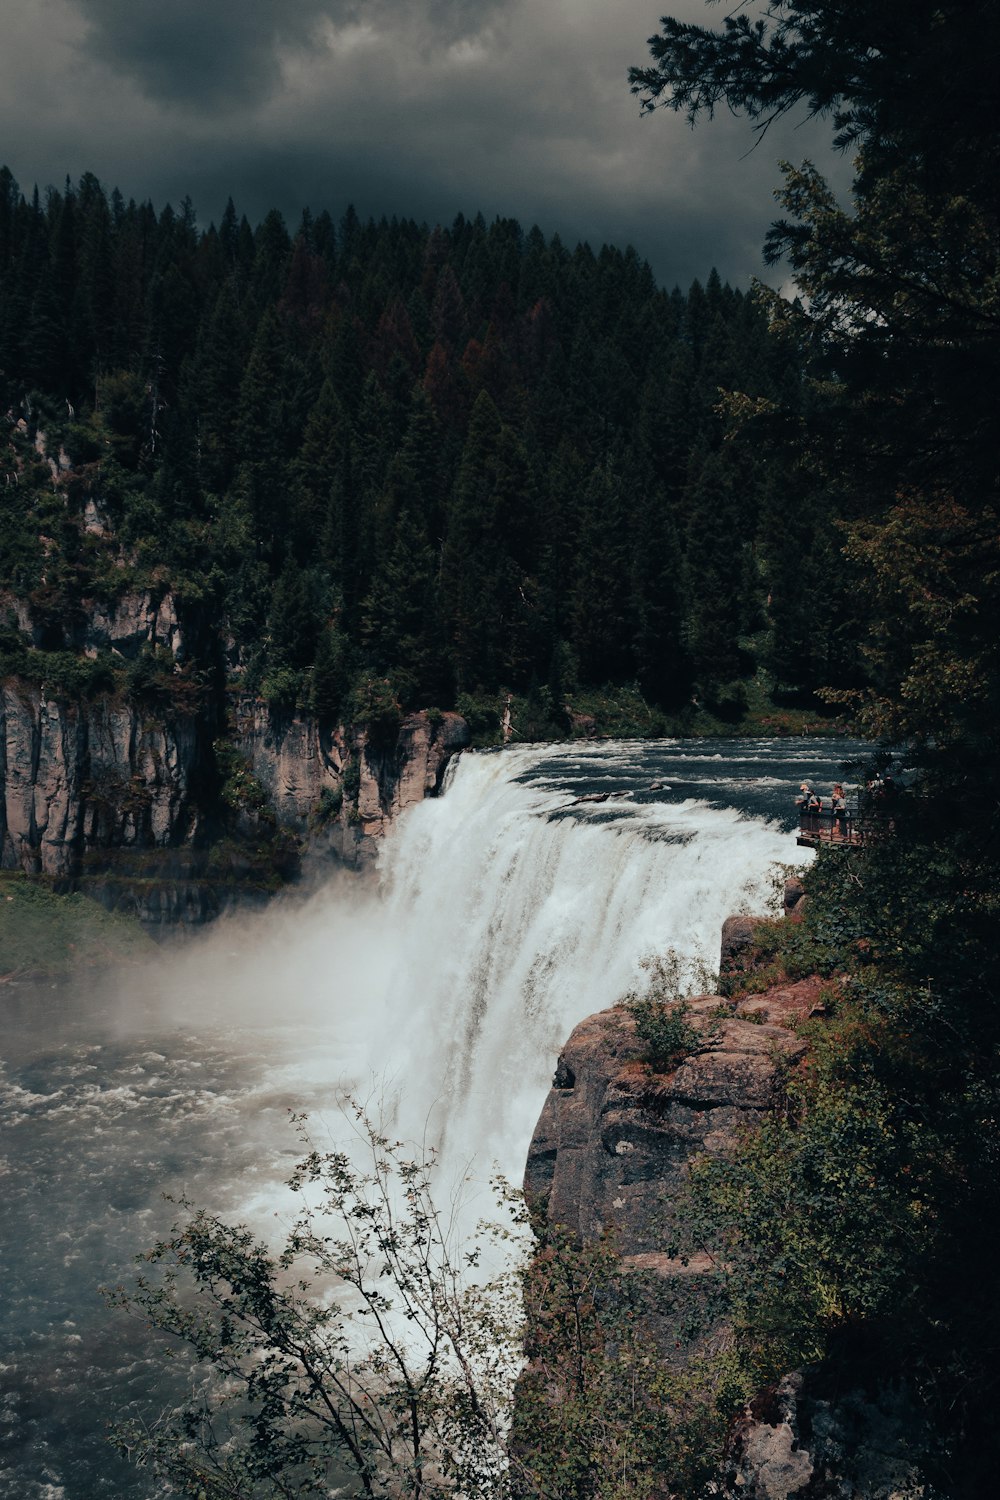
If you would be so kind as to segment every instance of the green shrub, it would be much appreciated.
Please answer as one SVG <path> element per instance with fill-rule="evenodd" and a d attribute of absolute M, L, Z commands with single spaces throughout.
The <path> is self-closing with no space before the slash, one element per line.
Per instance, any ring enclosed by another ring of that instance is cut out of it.
<path fill-rule="evenodd" d="M 500 739 L 500 729 L 501 715 L 500 700 L 494 695 L 482 697 L 477 697 L 467 693 L 460 693 L 456 701 L 456 710 L 468 724 L 472 745 L 480 747 L 498 744 Z"/>
<path fill-rule="evenodd" d="M 220 780 L 220 799 L 224 805 L 236 811 L 248 812 L 270 823 L 274 823 L 274 815 L 266 789 L 253 773 L 249 764 L 227 740 L 219 739 L 213 743 L 216 765 Z"/>
<path fill-rule="evenodd" d="M 397 740 L 402 721 L 402 711 L 394 683 L 388 678 L 362 674 L 355 682 L 349 703 L 349 712 L 351 721 L 366 728 L 370 745 L 380 748 L 391 748 Z"/>
<path fill-rule="evenodd" d="M 342 793 L 344 800 L 351 804 L 356 805 L 360 789 L 361 774 L 360 759 L 355 753 L 348 761 L 344 768 L 342 775 Z"/>
<path fill-rule="evenodd" d="M 261 683 L 260 694 L 273 713 L 293 712 L 301 700 L 304 684 L 304 674 L 300 670 L 287 667 L 278 667 L 267 672 Z"/>
<path fill-rule="evenodd" d="M 343 804 L 344 794 L 342 787 L 324 787 L 317 804 L 310 819 L 311 826 L 315 829 L 319 829 L 339 815 Z"/>
<path fill-rule="evenodd" d="M 636 1035 L 644 1044 L 644 1059 L 655 1072 L 669 1072 L 684 1058 L 714 1040 L 722 1020 L 717 1016 L 710 1017 L 707 1027 L 699 1027 L 690 1022 L 691 1007 L 684 995 L 685 988 L 690 993 L 692 984 L 704 992 L 714 992 L 718 978 L 702 965 L 696 965 L 690 980 L 685 983 L 683 963 L 675 950 L 670 949 L 666 953 L 644 960 L 642 966 L 650 974 L 646 990 L 629 992 L 623 1002 L 634 1016 Z"/>
<path fill-rule="evenodd" d="M 685 1057 L 690 1055 L 701 1046 L 703 1039 L 701 1032 L 688 1020 L 691 1008 L 687 1001 L 681 1000 L 665 1003 L 649 997 L 644 997 L 631 1002 L 637 1036 L 645 1045 L 644 1058 L 655 1072 L 669 1072 Z"/>

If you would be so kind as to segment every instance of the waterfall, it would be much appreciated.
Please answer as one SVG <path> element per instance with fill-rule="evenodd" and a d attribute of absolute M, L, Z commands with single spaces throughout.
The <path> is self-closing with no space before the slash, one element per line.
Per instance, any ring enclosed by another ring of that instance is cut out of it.
<path fill-rule="evenodd" d="M 445 794 L 406 810 L 383 844 L 374 883 L 338 875 L 306 902 L 279 902 L 261 916 L 222 924 L 171 968 L 170 1014 L 200 1028 L 228 1020 L 282 1036 L 259 1044 L 272 1051 L 259 1109 L 276 1118 L 288 1105 L 331 1120 L 338 1093 L 351 1093 L 387 1121 L 400 1139 L 433 1143 L 457 1171 L 473 1160 L 477 1179 L 488 1177 L 494 1162 L 516 1182 L 560 1049 L 576 1023 L 643 984 L 642 959 L 673 949 L 694 982 L 697 968 L 717 968 L 721 924 L 734 910 L 766 911 L 777 864 L 798 862 L 794 837 L 766 812 L 790 808 L 802 768 L 789 750 L 749 741 L 723 756 L 673 743 L 527 746 L 464 755 L 452 766 Z"/>
<path fill-rule="evenodd" d="M 146 1479 L 109 1466 L 104 1420 L 150 1380 L 154 1408 L 178 1399 L 171 1375 L 150 1374 L 145 1330 L 137 1323 L 110 1330 L 94 1284 L 129 1279 L 133 1256 L 170 1229 L 181 1197 L 279 1242 L 299 1204 L 285 1182 L 301 1145 L 289 1128 L 288 1111 L 305 1112 L 317 1147 L 350 1142 L 339 1101 L 348 1090 L 381 1114 L 400 1140 L 429 1140 L 443 1148 L 438 1203 L 453 1219 L 458 1244 L 477 1218 L 498 1213 L 485 1182 L 495 1161 L 517 1183 L 560 1048 L 577 1022 L 642 982 L 641 958 L 673 947 L 688 966 L 717 964 L 721 923 L 732 910 L 766 910 L 774 864 L 800 860 L 792 833 L 782 828 L 800 781 L 829 782 L 856 748 L 846 742 L 803 740 L 536 745 L 462 756 L 452 769 L 445 795 L 406 811 L 383 844 L 374 881 L 335 874 L 307 899 L 295 891 L 261 911 L 225 919 L 187 945 L 121 973 L 120 984 L 9 992 L 0 1092 L 5 1204 L 3 1339 L 12 1412 L 25 1436 L 8 1476 L 18 1495 L 114 1493 L 146 1497 Z M 40 1453 L 52 1482 L 38 1483 Z"/>
<path fill-rule="evenodd" d="M 576 1023 L 641 983 L 643 957 L 673 948 L 689 971 L 717 968 L 721 925 L 732 911 L 766 909 L 775 863 L 795 859 L 794 839 L 776 824 L 696 799 L 638 801 L 628 785 L 638 779 L 627 748 L 602 746 L 592 753 L 591 784 L 616 786 L 601 802 L 581 801 L 559 771 L 564 749 L 528 746 L 494 754 L 465 755 L 455 767 L 445 796 L 406 812 L 381 853 L 378 941 L 388 959 L 379 994 L 369 999 L 364 1024 L 366 1039 L 355 1062 L 360 1074 L 381 1077 L 395 1102 L 395 1126 L 406 1139 L 429 1134 L 453 1159 L 474 1158 L 484 1171 L 494 1160 L 516 1180 L 561 1046 Z M 574 763 L 588 772 L 586 754 Z"/>

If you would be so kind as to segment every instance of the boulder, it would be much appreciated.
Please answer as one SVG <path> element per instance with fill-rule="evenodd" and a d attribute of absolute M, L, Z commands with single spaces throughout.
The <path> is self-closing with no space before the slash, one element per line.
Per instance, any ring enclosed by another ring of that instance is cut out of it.
<path fill-rule="evenodd" d="M 805 898 L 805 888 L 802 880 L 796 876 L 792 876 L 785 879 L 783 894 L 783 907 L 786 914 L 801 911 L 803 902 Z"/>
<path fill-rule="evenodd" d="M 920 1475 L 917 1455 L 927 1447 L 928 1435 L 910 1393 L 904 1388 L 859 1389 L 822 1393 L 811 1388 L 810 1372 L 793 1372 L 759 1399 L 736 1426 L 727 1460 L 714 1492 L 722 1500 L 852 1500 L 935 1500 L 936 1493 Z"/>
<path fill-rule="evenodd" d="M 721 939 L 720 973 L 725 974 L 738 970 L 743 967 L 743 961 L 753 946 L 754 928 L 754 919 L 747 915 L 734 915 L 727 918 L 723 925 Z"/>

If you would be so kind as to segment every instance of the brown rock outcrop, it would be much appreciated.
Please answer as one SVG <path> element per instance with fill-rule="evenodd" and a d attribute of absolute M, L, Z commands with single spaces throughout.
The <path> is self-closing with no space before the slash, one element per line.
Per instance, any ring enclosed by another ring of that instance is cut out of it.
<path fill-rule="evenodd" d="M 780 1093 L 779 1061 L 792 1061 L 803 1053 L 806 1044 L 769 1018 L 753 1022 L 737 1013 L 720 1014 L 720 997 L 704 995 L 690 1002 L 689 1020 L 700 1030 L 703 1043 L 668 1075 L 654 1075 L 641 1059 L 642 1048 L 630 1010 L 619 1006 L 588 1018 L 575 1029 L 558 1061 L 554 1080 L 530 1145 L 524 1188 L 531 1207 L 589 1241 L 613 1229 L 620 1254 L 626 1257 L 658 1256 L 663 1242 L 662 1204 L 677 1192 L 690 1161 L 700 1152 L 723 1150 L 741 1124 L 773 1106 Z"/>

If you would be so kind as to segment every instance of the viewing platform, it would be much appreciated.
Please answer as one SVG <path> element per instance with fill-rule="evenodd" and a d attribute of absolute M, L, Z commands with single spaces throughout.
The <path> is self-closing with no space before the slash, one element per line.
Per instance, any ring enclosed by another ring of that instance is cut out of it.
<path fill-rule="evenodd" d="M 836 820 L 832 812 L 801 813 L 797 842 L 799 846 L 816 848 L 821 845 L 850 846 L 861 846 L 864 842 L 864 830 L 854 818 Z"/>
<path fill-rule="evenodd" d="M 848 847 L 860 847 L 890 830 L 886 819 L 861 819 L 849 812 L 839 818 L 831 810 L 824 810 L 801 813 L 797 842 L 799 846 L 816 848 L 821 846 Z"/>

